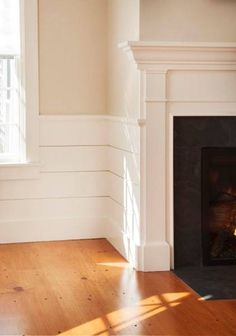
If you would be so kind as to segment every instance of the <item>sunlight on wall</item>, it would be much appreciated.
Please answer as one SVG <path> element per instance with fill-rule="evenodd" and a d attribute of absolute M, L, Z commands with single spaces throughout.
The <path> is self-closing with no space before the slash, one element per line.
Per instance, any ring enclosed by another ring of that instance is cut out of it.
<path fill-rule="evenodd" d="M 137 119 L 129 119 L 123 118 L 119 120 L 115 120 L 110 123 L 109 134 L 109 142 L 110 146 L 109 155 L 109 168 L 111 173 L 109 177 L 110 181 L 110 190 L 111 205 L 110 212 L 108 216 L 110 223 L 107 235 L 109 240 L 126 259 L 131 263 L 133 267 L 138 268 L 138 256 L 140 253 L 140 236 L 141 232 L 140 221 L 140 138 L 140 128 Z"/>
<path fill-rule="evenodd" d="M 132 265 L 136 264 L 137 257 L 136 246 L 140 244 L 140 229 L 139 206 L 139 201 L 138 197 L 137 192 L 135 194 L 134 188 L 134 184 L 128 168 L 126 159 L 124 156 L 123 163 L 124 174 L 123 187 L 123 193 L 124 205 L 125 209 L 123 215 L 123 241 L 125 249 L 126 257 L 131 263 Z"/>

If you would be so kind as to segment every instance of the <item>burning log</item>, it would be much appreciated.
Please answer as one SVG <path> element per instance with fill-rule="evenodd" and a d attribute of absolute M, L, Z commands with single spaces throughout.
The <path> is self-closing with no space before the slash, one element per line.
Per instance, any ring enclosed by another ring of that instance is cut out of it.
<path fill-rule="evenodd" d="M 217 201 L 212 202 L 211 206 L 212 208 L 212 217 L 211 228 L 212 232 L 215 232 L 216 236 L 212 245 L 210 254 L 214 258 L 219 257 L 225 247 L 227 241 L 235 236 L 236 230 L 236 196 L 226 193 L 221 193 L 219 198 L 218 196 Z"/>

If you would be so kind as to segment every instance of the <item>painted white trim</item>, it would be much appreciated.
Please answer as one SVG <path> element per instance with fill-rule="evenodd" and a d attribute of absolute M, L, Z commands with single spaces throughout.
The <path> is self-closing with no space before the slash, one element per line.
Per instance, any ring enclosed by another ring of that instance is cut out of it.
<path fill-rule="evenodd" d="M 0 180 L 24 180 L 35 179 L 39 179 L 40 175 L 40 163 L 36 163 L 30 162 L 32 163 L 20 163 L 16 164 L 12 163 L 12 164 L 5 163 L 1 163 L 0 166 Z"/>
<path fill-rule="evenodd" d="M 22 34 L 21 58 L 22 62 L 22 76 L 23 94 L 22 99 L 25 99 L 25 119 L 21 122 L 25 123 L 25 162 L 39 162 L 39 85 L 38 62 L 38 0 L 21 0 L 22 18 Z"/>
<path fill-rule="evenodd" d="M 105 146 L 49 146 L 40 147 L 40 156 L 42 164 L 41 168 L 41 172 L 58 172 L 62 171 L 67 172 L 84 171 L 103 171 L 108 170 L 108 148 L 105 144 Z"/>
<path fill-rule="evenodd" d="M 132 124 L 136 125 L 138 123 L 138 119 L 132 118 L 127 118 L 120 116 L 103 114 L 97 115 L 93 115 L 83 114 L 75 115 L 71 114 L 65 115 L 44 115 L 42 114 L 39 116 L 40 120 L 44 121 L 77 121 L 84 120 L 97 122 L 95 121 L 106 121 L 115 122 L 119 123 Z"/>
<path fill-rule="evenodd" d="M 0 243 L 32 242 L 39 241 L 47 241 L 79 239 L 84 239 L 105 238 L 106 234 L 105 231 L 107 219 L 106 217 L 100 217 L 95 215 L 90 217 L 76 217 L 60 218 L 62 217 L 55 218 L 24 220 L 0 220 Z"/>
<path fill-rule="evenodd" d="M 108 218 L 106 226 L 106 237 L 109 242 L 117 249 L 122 256 L 128 260 L 131 266 L 140 271 L 150 272 L 158 270 L 161 271 L 165 271 L 170 258 L 170 251 L 169 246 L 167 242 L 163 242 L 151 243 L 144 245 L 137 244 L 137 242 L 129 235 L 125 232 L 110 218 Z"/>
<path fill-rule="evenodd" d="M 109 226 L 107 217 L 110 216 L 111 192 L 109 180 L 113 180 L 115 204 L 119 201 L 123 204 L 123 188 L 128 185 L 135 190 L 138 188 L 139 174 L 136 170 L 139 154 L 125 150 L 126 142 L 121 141 L 120 134 L 126 134 L 133 141 L 137 140 L 136 136 L 140 129 L 136 119 L 127 120 L 121 117 L 113 116 L 90 116 L 80 115 L 78 116 L 40 116 L 40 159 L 43 163 L 17 164 L 5 164 L 0 167 L 0 188 L 2 192 L 0 199 L 0 242 L 34 241 L 45 240 L 95 238 L 107 237 L 109 233 L 105 228 Z M 132 213 L 119 204 L 116 224 L 117 228 L 123 225 L 123 215 L 132 217 Z M 116 131 L 115 137 L 109 133 L 109 128 Z M 130 175 L 126 175 L 124 160 L 129 171 Z M 116 148 L 109 143 L 115 143 L 122 148 Z M 128 233 L 124 233 L 124 237 L 128 237 Z M 29 166 L 32 170 L 29 175 Z"/>
<path fill-rule="evenodd" d="M 183 49 L 187 48 L 191 50 L 196 49 L 202 48 L 206 49 L 229 49 L 236 48 L 236 43 L 234 42 L 187 42 L 167 41 L 126 41 L 119 43 L 119 47 L 123 49 L 132 47 L 143 48 L 147 50 L 151 48 L 160 48 Z"/>
<path fill-rule="evenodd" d="M 104 114 L 105 115 L 99 114 L 101 115 L 93 115 L 83 114 L 75 115 L 71 114 L 63 115 L 56 115 L 50 114 L 52 115 L 46 115 L 42 114 L 39 117 L 41 122 L 42 121 L 78 121 L 83 120 L 92 121 L 96 122 L 100 120 L 107 120 L 107 118 L 108 116 Z"/>
<path fill-rule="evenodd" d="M 169 265 L 170 261 L 170 249 L 169 245 L 166 241 L 162 241 L 160 242 L 154 242 L 143 245 L 140 248 L 140 259 L 139 270 L 146 271 L 144 272 L 161 271 L 166 271 L 167 269 L 167 265 Z"/>
<path fill-rule="evenodd" d="M 80 116 L 40 116 L 40 156 L 41 164 L 7 164 L 0 166 L 0 188 L 2 192 L 0 196 L 0 242 L 15 242 L 49 240 L 95 238 L 108 238 L 121 253 L 122 246 L 121 240 L 126 242 L 124 254 L 133 266 L 140 270 L 138 253 L 140 253 L 139 232 L 133 232 L 131 227 L 139 225 L 139 185 L 140 173 L 139 162 L 140 158 L 138 153 L 140 127 L 136 119 L 130 119 L 114 116 Z M 128 252 L 128 246 L 136 251 L 134 260 Z M 130 147 L 129 142 L 134 145 L 135 151 Z M 32 170 L 29 181 L 29 165 Z"/>
<path fill-rule="evenodd" d="M 87 146 L 108 145 L 108 132 L 107 121 L 104 116 L 83 116 L 51 116 L 47 117 L 43 116 L 40 116 L 40 146 Z"/>
<path fill-rule="evenodd" d="M 200 100 L 202 99 L 197 100 L 193 100 L 169 99 L 162 99 L 150 98 L 150 97 L 145 99 L 145 103 L 175 103 L 184 104 L 193 103 L 200 104 L 211 103 L 209 104 L 215 103 L 217 103 L 234 104 L 232 103 L 236 104 L 236 100 Z"/>
<path fill-rule="evenodd" d="M 139 119 L 131 118 L 127 118 L 118 116 L 114 116 L 110 115 L 111 116 L 107 116 L 106 120 L 111 121 L 109 122 L 123 123 L 121 124 L 132 125 L 138 125 Z"/>
<path fill-rule="evenodd" d="M 0 181 L 0 202 L 1 200 L 40 199 L 58 198 L 101 197 L 106 197 L 109 195 L 108 180 L 110 177 L 108 171 L 100 171 L 68 172 L 59 171 L 57 172 L 46 172 L 40 174 L 40 179 L 29 181 L 24 181 L 24 175 L 21 180 L 14 181 L 14 183 L 7 181 Z"/>
<path fill-rule="evenodd" d="M 221 76 L 217 77 L 218 81 L 226 78 L 229 73 L 235 76 L 236 64 L 236 43 L 169 43 L 153 41 L 132 41 L 119 44 L 141 71 L 140 96 L 141 103 L 140 136 L 140 170 L 141 174 L 140 189 L 140 238 L 141 242 L 138 264 L 142 270 L 147 271 L 169 270 L 170 266 L 174 267 L 173 250 L 174 245 L 173 230 L 173 117 L 178 115 L 193 116 L 207 115 L 214 116 L 236 115 L 236 103 L 231 90 L 229 94 L 222 95 L 223 99 L 219 99 L 218 92 L 221 84 L 209 88 L 209 99 L 201 99 L 205 96 L 198 95 L 197 87 L 201 82 L 196 80 L 196 85 L 189 92 L 194 92 L 193 99 L 178 99 L 179 90 L 175 91 L 176 99 L 169 99 L 169 85 L 172 79 L 168 74 L 170 70 L 174 70 L 185 73 L 191 69 L 197 77 L 199 69 L 207 72 L 207 76 L 211 76 L 213 71 L 226 72 Z M 185 76 L 180 77 L 180 85 L 184 83 L 182 90 L 190 83 L 185 81 Z M 210 77 L 213 83 L 216 77 Z"/>
<path fill-rule="evenodd" d="M 21 140 L 21 155 L 20 162 L 10 164 L 0 163 L 0 180 L 8 179 L 12 180 L 21 179 L 34 179 L 39 177 L 40 168 L 39 159 L 39 87 L 38 64 L 38 4 L 37 0 L 20 0 L 21 24 L 21 44 L 20 67 L 20 84 L 21 88 L 20 93 L 20 100 L 21 104 L 20 109 L 20 119 L 22 139 Z"/>
<path fill-rule="evenodd" d="M 160 71 L 164 72 L 169 70 L 180 69 L 205 69 L 210 70 L 219 69 L 219 65 L 222 69 L 229 70 L 236 70 L 236 43 L 188 43 L 144 41 L 128 41 L 121 44 L 118 46 L 128 53 L 129 58 L 134 61 L 140 70 L 147 70 L 155 72 Z"/>

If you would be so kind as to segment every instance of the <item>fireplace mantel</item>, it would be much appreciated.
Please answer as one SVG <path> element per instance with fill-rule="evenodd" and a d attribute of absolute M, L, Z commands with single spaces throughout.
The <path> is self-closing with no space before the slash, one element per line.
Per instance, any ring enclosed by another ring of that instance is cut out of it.
<path fill-rule="evenodd" d="M 156 69 L 168 70 L 186 68 L 191 69 L 191 68 L 195 69 L 196 66 L 203 68 L 201 69 L 217 68 L 221 66 L 226 69 L 236 65 L 236 43 L 185 43 L 173 42 L 139 41 L 135 42 L 129 41 L 120 44 L 120 47 L 129 54 L 130 58 L 134 60 L 140 70 Z"/>
<path fill-rule="evenodd" d="M 140 74 L 140 121 L 141 148 L 140 217 L 140 239 L 141 245 L 138 253 L 137 268 L 144 271 L 151 271 L 168 270 L 174 266 L 173 239 L 174 232 L 173 227 L 173 118 L 177 116 L 236 116 L 236 43 L 168 43 L 152 41 L 153 42 L 136 41 L 138 42 L 126 42 L 119 45 L 136 64 Z"/>

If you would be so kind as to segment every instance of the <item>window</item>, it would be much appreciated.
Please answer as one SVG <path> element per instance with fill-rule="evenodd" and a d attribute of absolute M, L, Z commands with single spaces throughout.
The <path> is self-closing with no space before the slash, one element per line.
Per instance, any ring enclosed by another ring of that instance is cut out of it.
<path fill-rule="evenodd" d="M 2 177 L 1 172 L 1 168 L 7 164 L 11 167 L 22 168 L 30 167 L 38 165 L 39 136 L 38 127 L 38 104 L 38 45 L 37 0 L 0 0 L 0 180 Z M 19 176 L 23 176 L 20 172 Z"/>
<path fill-rule="evenodd" d="M 5 162 L 10 161 L 20 161 L 20 131 L 19 116 L 20 118 L 19 109 L 19 87 L 16 74 L 16 69 L 17 57 L 12 56 L 8 55 L 1 55 L 0 62 L 0 161 Z"/>
<path fill-rule="evenodd" d="M 0 0 L 0 162 L 20 161 L 20 90 L 19 73 L 17 70 L 20 57 L 20 17 L 19 0 Z"/>

